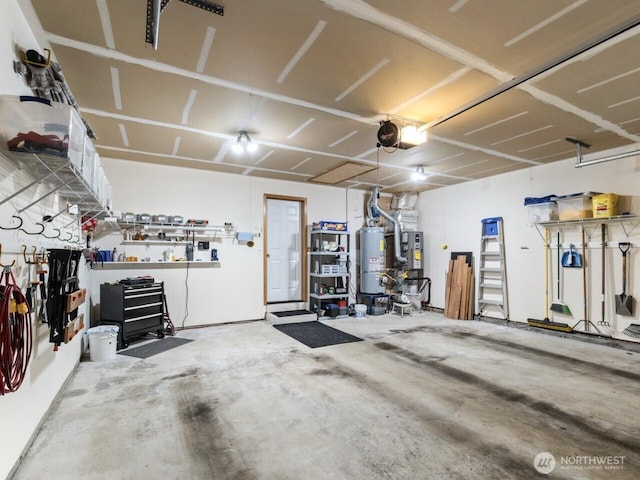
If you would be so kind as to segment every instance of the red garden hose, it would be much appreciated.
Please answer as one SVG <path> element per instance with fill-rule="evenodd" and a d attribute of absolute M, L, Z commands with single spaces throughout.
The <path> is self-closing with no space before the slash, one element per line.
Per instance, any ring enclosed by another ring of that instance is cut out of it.
<path fill-rule="evenodd" d="M 9 267 L 3 265 L 3 271 L 0 280 L 0 395 L 10 392 L 15 392 L 21 385 L 25 377 L 32 350 L 32 332 L 31 313 L 26 298 L 16 284 L 15 279 Z"/>

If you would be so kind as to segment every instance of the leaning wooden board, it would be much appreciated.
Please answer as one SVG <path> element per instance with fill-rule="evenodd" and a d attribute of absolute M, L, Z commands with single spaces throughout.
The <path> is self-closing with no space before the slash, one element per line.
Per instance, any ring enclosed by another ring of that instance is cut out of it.
<path fill-rule="evenodd" d="M 460 255 L 454 260 L 450 260 L 449 267 L 446 277 L 445 306 L 444 313 L 446 317 L 454 319 L 463 319 L 467 320 L 473 318 L 473 310 L 474 288 L 475 281 L 472 266 L 466 263 L 467 259 L 466 255 Z"/>

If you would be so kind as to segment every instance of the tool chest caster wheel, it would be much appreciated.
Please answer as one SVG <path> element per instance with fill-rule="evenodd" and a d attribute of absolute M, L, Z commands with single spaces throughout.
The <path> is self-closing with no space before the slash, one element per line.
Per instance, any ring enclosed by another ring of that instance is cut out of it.
<path fill-rule="evenodd" d="M 157 333 L 157 338 L 160 339 L 164 338 L 165 337 L 165 333 L 164 330 L 158 330 Z"/>

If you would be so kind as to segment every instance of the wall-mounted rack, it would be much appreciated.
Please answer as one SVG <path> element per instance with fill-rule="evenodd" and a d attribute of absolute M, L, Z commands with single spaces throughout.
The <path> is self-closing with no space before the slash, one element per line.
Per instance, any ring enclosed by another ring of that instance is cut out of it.
<path fill-rule="evenodd" d="M 635 214 L 629 214 L 627 215 L 619 215 L 610 217 L 598 218 L 589 218 L 561 221 L 562 220 L 535 223 L 533 224 L 541 237 L 544 240 L 544 228 L 549 228 L 564 229 L 568 228 L 572 229 L 578 227 L 584 227 L 585 229 L 594 228 L 602 224 L 612 225 L 619 225 L 622 229 L 626 237 L 630 236 L 640 223 L 640 216 Z M 543 227 L 542 232 L 540 227 Z"/>
<path fill-rule="evenodd" d="M 0 201 L 0 205 L 4 204 L 34 186 L 40 184 L 44 184 L 50 187 L 49 191 L 33 201 L 18 212 L 21 213 L 36 204 L 55 193 L 63 197 L 68 204 L 77 205 L 80 213 L 98 218 L 108 216 L 109 207 L 100 201 L 97 194 L 89 185 L 83 177 L 81 172 L 72 163 L 69 158 L 52 155 L 0 151 L 0 156 L 11 162 L 19 169 L 30 175 L 34 180 L 20 189 Z"/>

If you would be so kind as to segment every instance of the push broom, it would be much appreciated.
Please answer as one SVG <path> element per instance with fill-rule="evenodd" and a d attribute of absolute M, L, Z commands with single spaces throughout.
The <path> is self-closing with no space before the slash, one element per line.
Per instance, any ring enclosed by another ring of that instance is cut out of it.
<path fill-rule="evenodd" d="M 571 311 L 567 305 L 560 301 L 560 295 L 561 281 L 560 248 L 560 232 L 558 229 L 557 236 L 557 271 L 558 269 L 557 278 L 557 300 L 552 303 L 550 309 L 552 311 L 566 315 L 571 315 Z"/>
<path fill-rule="evenodd" d="M 549 229 L 545 226 L 545 313 L 547 316 L 542 320 L 530 318 L 527 319 L 528 325 L 534 327 L 567 332 L 572 332 L 572 327 L 565 323 L 551 321 L 548 317 L 549 305 L 549 274 L 550 252 L 549 241 L 550 243 Z"/>

